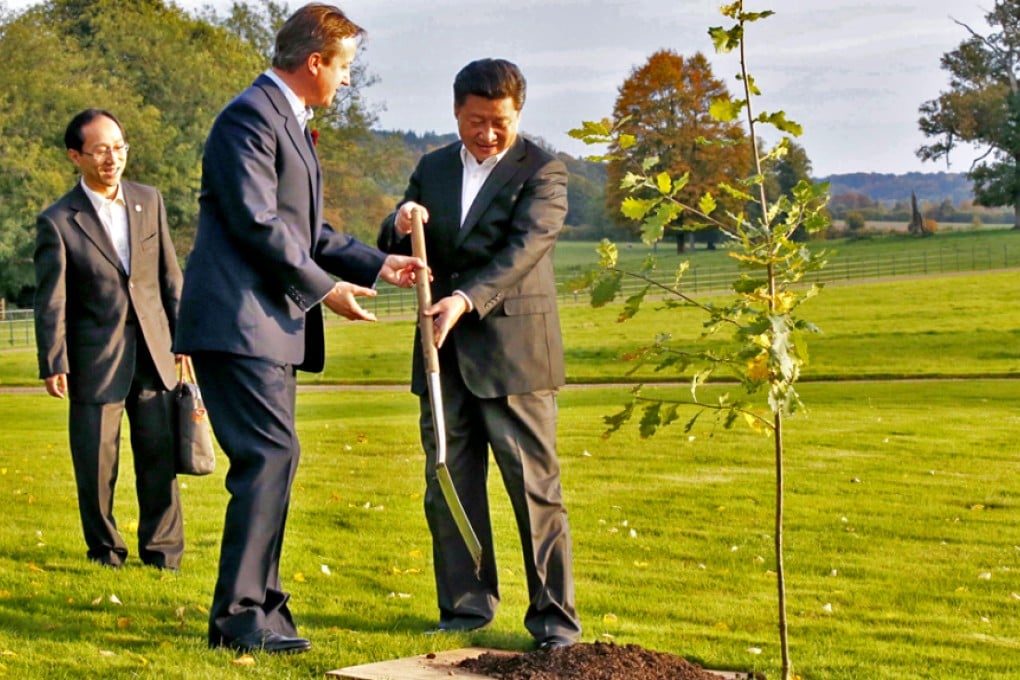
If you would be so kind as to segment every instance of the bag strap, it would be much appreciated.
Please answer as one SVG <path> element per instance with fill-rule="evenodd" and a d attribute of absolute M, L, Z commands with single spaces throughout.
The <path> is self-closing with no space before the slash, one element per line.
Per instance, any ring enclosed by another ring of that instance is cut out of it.
<path fill-rule="evenodd" d="M 179 382 L 184 381 L 197 384 L 197 381 L 195 377 L 193 365 L 190 356 L 186 355 L 183 355 L 181 361 L 177 363 L 178 380 Z"/>

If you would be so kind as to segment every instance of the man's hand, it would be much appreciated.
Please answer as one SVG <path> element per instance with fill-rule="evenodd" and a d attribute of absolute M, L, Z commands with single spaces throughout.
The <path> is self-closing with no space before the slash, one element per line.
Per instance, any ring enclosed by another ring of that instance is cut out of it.
<path fill-rule="evenodd" d="M 459 295 L 455 294 L 442 298 L 427 310 L 423 312 L 424 316 L 433 317 L 434 337 L 437 348 L 442 347 L 448 334 L 467 310 L 468 306 L 467 301 Z"/>
<path fill-rule="evenodd" d="M 377 294 L 375 290 L 347 282 L 337 282 L 321 303 L 338 315 L 351 320 L 377 321 L 376 316 L 372 313 L 362 308 L 354 296 L 362 296 L 373 297 Z"/>
<path fill-rule="evenodd" d="M 45 378 L 45 385 L 47 393 L 52 396 L 59 399 L 63 399 L 67 392 L 67 373 L 59 373 Z"/>
<path fill-rule="evenodd" d="M 398 233 L 405 236 L 411 233 L 412 227 L 412 211 L 417 210 L 420 212 L 422 224 L 426 224 L 429 219 L 429 214 L 427 209 L 423 206 L 412 201 L 408 201 L 400 206 L 396 214 L 394 225 Z"/>
<path fill-rule="evenodd" d="M 420 258 L 400 255 L 388 255 L 380 272 L 379 277 L 394 285 L 404 288 L 410 288 L 416 282 L 418 272 L 425 268 L 425 264 Z"/>

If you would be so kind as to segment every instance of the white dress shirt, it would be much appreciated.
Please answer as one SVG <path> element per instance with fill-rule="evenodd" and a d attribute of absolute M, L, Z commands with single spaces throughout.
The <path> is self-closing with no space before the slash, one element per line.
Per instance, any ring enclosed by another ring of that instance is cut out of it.
<path fill-rule="evenodd" d="M 463 144 L 460 153 L 463 167 L 460 226 L 463 227 L 465 219 L 472 204 L 484 183 L 495 167 L 506 154 L 507 150 L 478 162 Z"/>
<path fill-rule="evenodd" d="M 124 201 L 122 185 L 118 184 L 115 196 L 111 200 L 90 189 L 82 178 L 81 185 L 97 213 L 102 224 L 109 235 L 126 273 L 130 274 L 130 242 L 126 202 Z"/>
<path fill-rule="evenodd" d="M 460 150 L 460 156 L 463 168 L 460 225 L 462 229 L 471 206 L 485 182 L 499 162 L 506 155 L 508 148 L 495 156 L 491 156 L 479 163 L 463 144 Z M 454 293 L 463 299 L 467 304 L 467 312 L 474 311 L 474 306 L 468 295 L 458 288 Z"/>

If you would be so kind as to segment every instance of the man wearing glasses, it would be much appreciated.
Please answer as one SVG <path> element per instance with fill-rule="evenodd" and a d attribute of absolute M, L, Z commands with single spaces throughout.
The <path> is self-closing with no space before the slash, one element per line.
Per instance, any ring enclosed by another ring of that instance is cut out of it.
<path fill-rule="evenodd" d="M 38 216 L 34 260 L 37 284 L 34 305 L 39 371 L 50 396 L 69 399 L 69 439 L 88 560 L 114 568 L 122 566 L 129 552 L 113 515 L 114 491 L 118 475 L 121 421 L 126 410 L 129 422 L 138 502 L 138 555 L 145 565 L 177 571 L 185 543 L 175 468 L 172 420 L 172 390 L 177 381 L 171 342 L 183 278 L 171 240 L 162 196 L 155 188 L 121 180 L 129 149 L 121 123 L 109 112 L 90 108 L 73 117 L 65 132 L 66 154 L 82 175 L 75 187 Z"/>

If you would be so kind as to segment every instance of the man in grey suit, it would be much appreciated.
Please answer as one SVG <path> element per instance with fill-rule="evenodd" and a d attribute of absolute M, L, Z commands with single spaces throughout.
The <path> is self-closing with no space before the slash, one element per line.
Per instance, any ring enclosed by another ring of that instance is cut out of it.
<path fill-rule="evenodd" d="M 37 283 L 34 306 L 39 372 L 49 394 L 61 399 L 69 395 L 69 438 L 88 559 L 112 567 L 120 567 L 129 553 L 112 513 L 118 471 L 121 420 L 126 409 L 130 425 L 139 512 L 138 551 L 143 563 L 160 568 L 178 570 L 185 543 L 175 468 L 172 416 L 172 390 L 177 381 L 171 343 L 181 286 L 181 273 L 171 241 L 162 197 L 155 188 L 121 180 L 129 148 L 120 122 L 108 111 L 88 109 L 75 116 L 66 128 L 65 141 L 68 157 L 81 173 L 81 182 L 38 216 L 34 261 Z"/>
<path fill-rule="evenodd" d="M 435 436 L 420 341 L 415 342 L 411 390 L 419 396 L 421 438 L 427 454 L 425 512 L 431 530 L 441 630 L 470 630 L 486 626 L 495 615 L 499 594 L 486 488 L 490 446 L 513 506 L 524 555 L 530 599 L 524 624 L 542 648 L 567 646 L 579 639 L 581 628 L 575 608 L 570 537 L 556 453 L 556 391 L 564 382 L 563 350 L 557 309 L 552 252 L 567 211 L 567 172 L 563 163 L 516 133 L 527 86 L 517 66 L 504 60 L 485 59 L 469 63 L 454 81 L 454 111 L 461 140 L 424 156 L 417 165 L 399 207 L 382 225 L 377 245 L 389 252 L 409 252 L 412 209 L 422 211 L 429 264 L 434 275 L 433 306 L 424 313 L 432 317 L 440 359 L 441 392 L 448 435 L 447 462 L 453 481 L 484 550 L 479 576 L 444 499 L 435 472 Z"/>
<path fill-rule="evenodd" d="M 204 153 L 199 223 L 194 250 L 188 258 L 175 349 L 192 355 L 214 433 L 230 462 L 225 484 L 230 492 L 209 626 L 209 646 L 278 653 L 307 651 L 311 643 L 298 634 L 280 581 L 279 564 L 290 496 L 300 450 L 295 428 L 296 370 L 320 371 L 324 365 L 323 306 L 349 319 L 375 320 L 354 298 L 373 294 L 377 278 L 408 287 L 421 260 L 383 253 L 333 229 L 323 221 L 322 173 L 307 125 L 312 106 L 329 107 L 339 87 L 350 84 L 350 70 L 363 30 L 332 5 L 310 4 L 296 11 L 277 32 L 273 66 L 220 112 L 208 136 Z"/>

